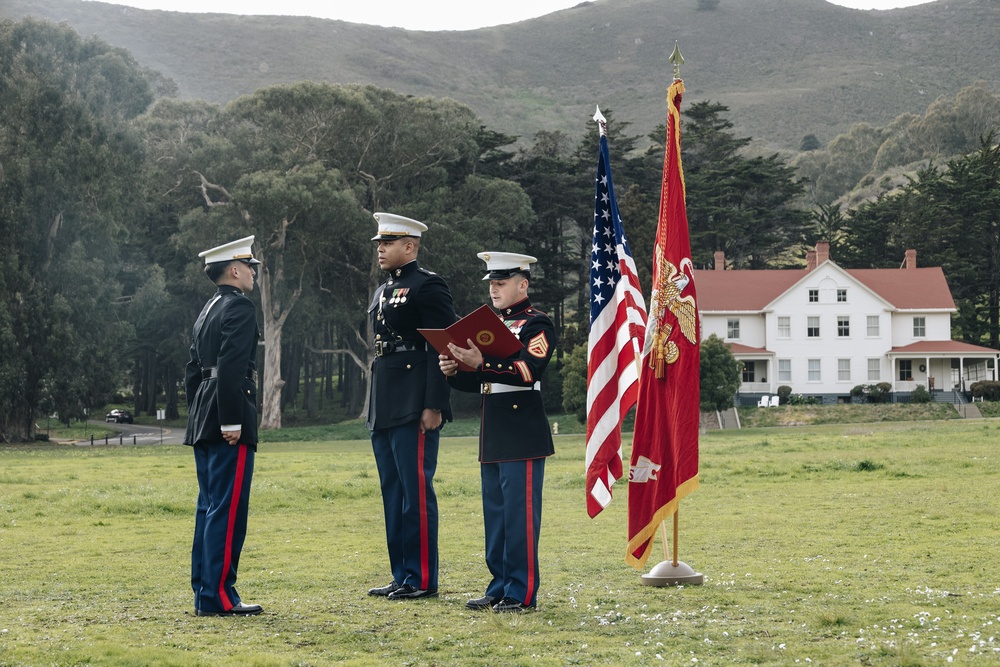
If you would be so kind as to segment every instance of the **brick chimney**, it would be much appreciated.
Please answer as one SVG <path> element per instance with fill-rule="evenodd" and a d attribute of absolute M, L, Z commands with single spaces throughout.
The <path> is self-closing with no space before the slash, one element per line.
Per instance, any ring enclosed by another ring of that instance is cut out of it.
<path fill-rule="evenodd" d="M 714 256 L 714 271 L 725 271 L 725 255 L 724 251 L 719 251 L 715 251 Z"/>
<path fill-rule="evenodd" d="M 826 241 L 817 241 L 816 246 L 816 264 L 817 266 L 830 259 L 830 244 Z"/>
<path fill-rule="evenodd" d="M 905 269 L 917 269 L 917 262 L 916 258 L 917 252 L 915 249 L 907 249 L 905 252 Z"/>
<path fill-rule="evenodd" d="M 806 257 L 807 264 L 806 268 L 811 271 L 817 267 L 817 254 L 815 250 L 808 250 Z"/>

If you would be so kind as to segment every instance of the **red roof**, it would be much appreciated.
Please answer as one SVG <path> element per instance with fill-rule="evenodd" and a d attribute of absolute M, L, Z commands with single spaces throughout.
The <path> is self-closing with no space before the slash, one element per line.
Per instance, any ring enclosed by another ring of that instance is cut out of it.
<path fill-rule="evenodd" d="M 945 340 L 943 341 L 919 341 L 908 345 L 892 348 L 889 353 L 912 353 L 916 354 L 925 353 L 989 353 L 996 354 L 997 350 L 990 348 L 952 340 Z"/>
<path fill-rule="evenodd" d="M 694 270 L 694 276 L 700 311 L 761 311 L 776 298 L 810 272 L 804 269 L 796 270 L 728 270 L 724 271 L 704 270 Z"/>
<path fill-rule="evenodd" d="M 700 309 L 704 311 L 762 311 L 775 299 L 810 273 L 808 269 L 787 269 L 783 270 L 695 270 L 694 275 Z M 955 304 L 941 267 L 905 269 L 845 269 L 845 272 L 896 308 L 908 310 L 955 310 Z"/>
<path fill-rule="evenodd" d="M 730 350 L 734 355 L 745 354 L 753 354 L 757 355 L 762 354 L 772 355 L 774 353 L 764 348 L 753 347 L 738 343 L 732 342 L 734 343 L 726 343 Z"/>
<path fill-rule="evenodd" d="M 910 269 L 847 269 L 846 272 L 881 296 L 898 309 L 911 310 L 938 309 L 955 309 L 956 307 L 941 266 Z"/>

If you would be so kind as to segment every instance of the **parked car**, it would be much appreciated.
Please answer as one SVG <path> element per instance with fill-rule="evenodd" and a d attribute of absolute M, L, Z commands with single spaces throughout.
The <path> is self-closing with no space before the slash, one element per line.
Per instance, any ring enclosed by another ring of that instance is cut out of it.
<path fill-rule="evenodd" d="M 106 422 L 123 423 L 133 424 L 133 416 L 128 410 L 112 409 L 106 416 Z"/>

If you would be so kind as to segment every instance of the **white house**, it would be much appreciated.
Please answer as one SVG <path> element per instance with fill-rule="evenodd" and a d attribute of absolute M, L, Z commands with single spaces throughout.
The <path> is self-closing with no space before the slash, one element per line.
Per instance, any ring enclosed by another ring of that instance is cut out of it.
<path fill-rule="evenodd" d="M 951 340 L 951 315 L 957 310 L 941 267 L 917 268 L 915 250 L 909 250 L 900 269 L 842 269 L 829 257 L 829 243 L 821 242 L 807 256 L 807 268 L 786 270 L 725 270 L 725 254 L 716 252 L 714 270 L 695 270 L 694 275 L 704 338 L 714 333 L 728 343 L 735 357 L 744 363 L 741 396 L 772 394 L 783 384 L 791 387 L 793 393 L 819 397 L 825 402 L 848 401 L 853 386 L 889 382 L 897 394 L 912 392 L 917 385 L 944 392 L 966 391 L 973 381 L 997 379 L 998 350 Z"/>

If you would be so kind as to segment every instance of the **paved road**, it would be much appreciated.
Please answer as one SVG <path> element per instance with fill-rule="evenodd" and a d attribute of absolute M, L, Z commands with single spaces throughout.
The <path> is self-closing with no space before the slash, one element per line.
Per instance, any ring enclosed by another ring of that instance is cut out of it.
<path fill-rule="evenodd" d="M 182 444 L 184 430 L 179 428 L 164 427 L 161 432 L 160 427 L 141 424 L 122 424 L 106 423 L 93 419 L 93 423 L 112 428 L 120 433 L 113 436 L 109 436 L 106 443 L 104 438 L 94 438 L 93 445 L 139 445 Z M 83 446 L 90 446 L 90 440 L 76 442 L 75 444 Z"/>

